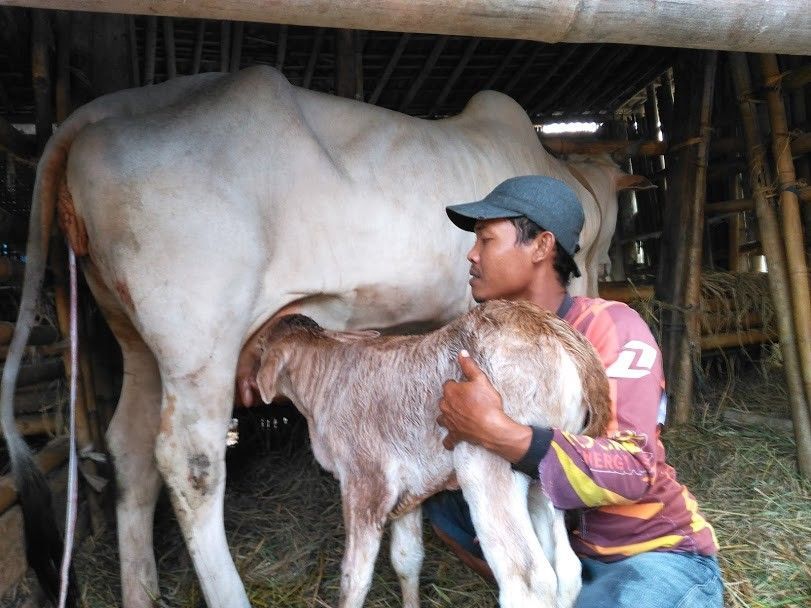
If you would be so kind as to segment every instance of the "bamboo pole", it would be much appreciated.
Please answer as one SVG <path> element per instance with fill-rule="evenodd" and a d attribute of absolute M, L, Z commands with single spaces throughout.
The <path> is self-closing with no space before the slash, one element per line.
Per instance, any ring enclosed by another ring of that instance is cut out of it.
<path fill-rule="evenodd" d="M 15 423 L 21 434 L 25 436 L 48 435 L 53 435 L 56 433 L 58 426 L 56 418 L 52 415 L 44 414 L 35 414 L 33 415 L 25 415 L 15 417 Z"/>
<path fill-rule="evenodd" d="M 355 71 L 356 66 L 355 55 L 356 46 L 358 41 L 353 30 L 340 29 L 335 31 L 335 85 L 334 89 L 337 96 L 353 99 L 356 98 L 357 77 Z"/>
<path fill-rule="evenodd" d="M 705 197 L 706 193 L 708 148 L 710 143 L 711 123 L 717 61 L 717 51 L 706 52 L 700 118 L 699 142 L 696 151 L 695 170 L 687 238 L 687 253 L 684 271 L 684 295 L 686 331 L 682 335 L 679 351 L 679 361 L 674 394 L 674 415 L 676 423 L 686 423 L 689 419 L 693 398 L 693 364 L 700 356 L 700 284 L 701 280 Z"/>
<path fill-rule="evenodd" d="M 747 157 L 752 191 L 761 238 L 769 269 L 767 276 L 770 285 L 782 354 L 795 434 L 799 470 L 807 478 L 811 478 L 811 416 L 801 374 L 798 353 L 792 319 L 790 294 L 784 249 L 781 240 L 776 216 L 766 197 L 769 181 L 766 172 L 766 159 L 757 126 L 755 108 L 751 96 L 752 87 L 747 57 L 741 53 L 732 53 L 729 58 L 748 151 Z"/>
<path fill-rule="evenodd" d="M 9 5 L 134 14 L 158 14 L 167 16 L 372 30 L 535 40 L 546 43 L 611 43 L 704 49 L 743 50 L 811 55 L 806 4 L 795 0 L 775 0 L 765 3 L 755 0 L 726 0 L 720 3 L 701 0 L 669 0 L 663 3 L 644 0 L 609 1 L 555 0 L 431 0 L 376 0 L 370 3 L 351 0 L 298 0 L 294 2 L 262 2 L 255 0 L 223 0 L 203 2 L 183 0 L 3 0 Z"/>
<path fill-rule="evenodd" d="M 51 135 L 54 117 L 53 108 L 49 49 L 51 37 L 49 12 L 41 10 L 35 10 L 32 14 L 32 51 L 31 58 L 33 87 L 34 91 L 36 115 L 36 135 L 37 147 L 41 152 Z"/>
<path fill-rule="evenodd" d="M 798 349 L 807 402 L 811 407 L 811 301 L 808 297 L 809 283 L 801 216 L 796 188 L 796 176 L 790 148 L 789 130 L 784 104 L 779 85 L 780 76 L 776 55 L 767 54 L 760 57 L 764 83 L 768 88 L 766 97 L 771 128 L 773 157 L 776 163 L 778 180 L 780 189 L 779 202 L 783 240 L 785 245 L 789 284 L 792 293 L 793 315 Z"/>

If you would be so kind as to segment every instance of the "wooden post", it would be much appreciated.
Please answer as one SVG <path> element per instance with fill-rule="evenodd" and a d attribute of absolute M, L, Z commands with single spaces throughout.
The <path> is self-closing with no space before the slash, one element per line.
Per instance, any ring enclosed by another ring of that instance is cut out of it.
<path fill-rule="evenodd" d="M 174 24 L 172 17 L 164 17 L 162 21 L 165 59 L 167 80 L 175 78 L 177 74 L 176 67 L 176 54 L 175 47 Z"/>
<path fill-rule="evenodd" d="M 668 176 L 668 187 L 666 193 L 662 236 L 660 240 L 659 265 L 655 288 L 656 299 L 677 306 L 684 302 L 683 292 L 687 245 L 685 228 L 690 222 L 690 209 L 689 204 L 691 188 L 695 183 L 693 178 L 695 147 L 688 143 L 699 129 L 699 107 L 693 100 L 698 96 L 701 74 L 699 59 L 701 55 L 695 51 L 681 51 L 677 56 L 674 68 L 674 77 L 676 89 L 671 123 L 662 122 L 667 134 L 671 137 L 670 150 L 667 156 Z M 664 359 L 665 375 L 671 396 L 677 382 L 677 353 L 685 328 L 683 316 L 676 310 L 668 308 L 662 311 L 662 332 L 661 345 Z M 663 121 L 667 114 L 662 114 Z"/>
<path fill-rule="evenodd" d="M 767 103 L 771 128 L 773 157 L 775 161 L 780 191 L 779 198 L 783 239 L 785 245 L 789 284 L 792 296 L 793 316 L 802 375 L 805 386 L 806 401 L 811 400 L 811 300 L 808 296 L 809 288 L 808 267 L 806 262 L 802 222 L 796 190 L 796 177 L 791 152 L 787 120 L 779 84 L 780 74 L 776 57 L 772 54 L 765 54 L 760 56 L 764 84 L 767 88 Z"/>
<path fill-rule="evenodd" d="M 279 27 L 277 49 L 276 64 L 275 66 L 278 71 L 283 71 L 285 59 L 286 51 L 288 27 L 287 25 L 280 25 Z"/>
<path fill-rule="evenodd" d="M 71 14 L 60 10 L 56 15 L 57 31 L 57 43 L 56 47 L 57 63 L 56 104 L 56 122 L 60 123 L 65 120 L 72 110 L 70 86 L 70 65 L 71 43 Z"/>
<path fill-rule="evenodd" d="M 131 80 L 133 87 L 141 87 L 139 58 L 137 50 L 137 36 L 135 23 L 135 19 L 132 15 L 127 17 L 128 36 L 129 54 L 131 66 Z"/>
<path fill-rule="evenodd" d="M 224 20 L 221 24 L 220 57 L 220 72 L 228 72 L 230 65 L 230 60 L 229 55 L 230 51 L 231 29 L 231 23 Z"/>
<path fill-rule="evenodd" d="M 310 54 L 303 78 L 302 84 L 302 88 L 308 89 L 310 88 L 317 61 L 322 45 L 325 29 L 326 28 L 317 28 Z"/>
<path fill-rule="evenodd" d="M 701 349 L 700 310 L 700 290 L 703 259 L 702 255 L 704 231 L 704 207 L 706 192 L 708 147 L 710 143 L 711 123 L 717 61 L 717 51 L 707 51 L 705 61 L 704 77 L 700 115 L 699 142 L 697 146 L 689 224 L 687 228 L 688 232 L 688 248 L 685 267 L 684 304 L 686 319 L 686 331 L 682 334 L 681 345 L 679 349 L 679 368 L 674 394 L 674 416 L 677 423 L 688 422 L 693 402 L 693 391 L 694 363 L 700 360 Z"/>
<path fill-rule="evenodd" d="M 352 99 L 356 98 L 357 90 L 357 82 L 355 53 L 357 44 L 356 31 L 347 29 L 338 29 L 335 33 L 335 95 Z"/>
<path fill-rule="evenodd" d="M 761 240 L 768 265 L 767 277 L 770 285 L 783 360 L 789 399 L 793 419 L 799 471 L 807 478 L 811 479 L 811 416 L 803 383 L 792 318 L 790 292 L 784 251 L 776 216 L 766 197 L 769 182 L 765 153 L 757 126 L 755 106 L 752 97 L 751 77 L 746 56 L 741 53 L 730 53 L 730 59 L 736 95 L 738 100 L 747 147 L 747 156 L 752 194 L 758 219 Z"/>
<path fill-rule="evenodd" d="M 154 84 L 156 53 L 157 27 L 157 17 L 152 16 L 148 16 L 146 20 L 144 60 L 144 84 L 149 85 Z"/>
<path fill-rule="evenodd" d="M 51 135 L 54 116 L 53 107 L 49 50 L 52 35 L 50 27 L 49 11 L 35 10 L 32 13 L 32 51 L 31 58 L 33 87 L 34 91 L 36 116 L 36 132 L 37 148 L 41 153 Z"/>
<path fill-rule="evenodd" d="M 205 35 L 206 21 L 202 19 L 197 22 L 195 32 L 195 38 L 192 61 L 191 74 L 198 74 L 201 68 L 203 44 Z"/>
<path fill-rule="evenodd" d="M 241 57 L 243 41 L 244 27 L 244 22 L 239 21 L 234 23 L 233 37 L 229 65 L 229 71 L 233 73 L 239 71 L 241 63 Z"/>

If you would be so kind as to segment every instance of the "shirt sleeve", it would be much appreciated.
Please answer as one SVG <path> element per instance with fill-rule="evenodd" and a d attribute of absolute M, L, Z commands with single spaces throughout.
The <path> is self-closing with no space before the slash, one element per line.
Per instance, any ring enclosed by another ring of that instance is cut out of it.
<path fill-rule="evenodd" d="M 538 472 L 544 490 L 557 508 L 570 509 L 634 503 L 646 494 L 656 476 L 656 445 L 658 441 L 657 425 L 664 394 L 664 386 L 661 353 L 648 327 L 634 310 L 621 303 L 613 303 L 595 314 L 584 333 L 595 348 L 608 375 L 612 412 L 612 419 L 605 437 L 590 437 L 554 429 L 548 450 L 540 461 Z"/>

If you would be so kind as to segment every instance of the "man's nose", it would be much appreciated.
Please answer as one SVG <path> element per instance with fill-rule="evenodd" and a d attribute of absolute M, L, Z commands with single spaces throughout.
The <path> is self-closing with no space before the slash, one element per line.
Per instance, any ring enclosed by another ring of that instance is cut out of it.
<path fill-rule="evenodd" d="M 477 245 L 474 245 L 468 252 L 466 257 L 469 262 L 473 263 L 477 263 L 478 259 L 478 256 Z"/>

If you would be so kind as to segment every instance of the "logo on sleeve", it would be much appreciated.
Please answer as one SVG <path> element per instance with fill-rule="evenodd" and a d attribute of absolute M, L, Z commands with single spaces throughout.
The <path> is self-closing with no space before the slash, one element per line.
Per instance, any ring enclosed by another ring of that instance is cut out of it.
<path fill-rule="evenodd" d="M 654 364 L 656 360 L 657 350 L 650 345 L 638 340 L 631 340 L 624 345 L 617 358 L 606 370 L 608 378 L 621 378 L 636 379 L 641 378 L 651 373 Z"/>

